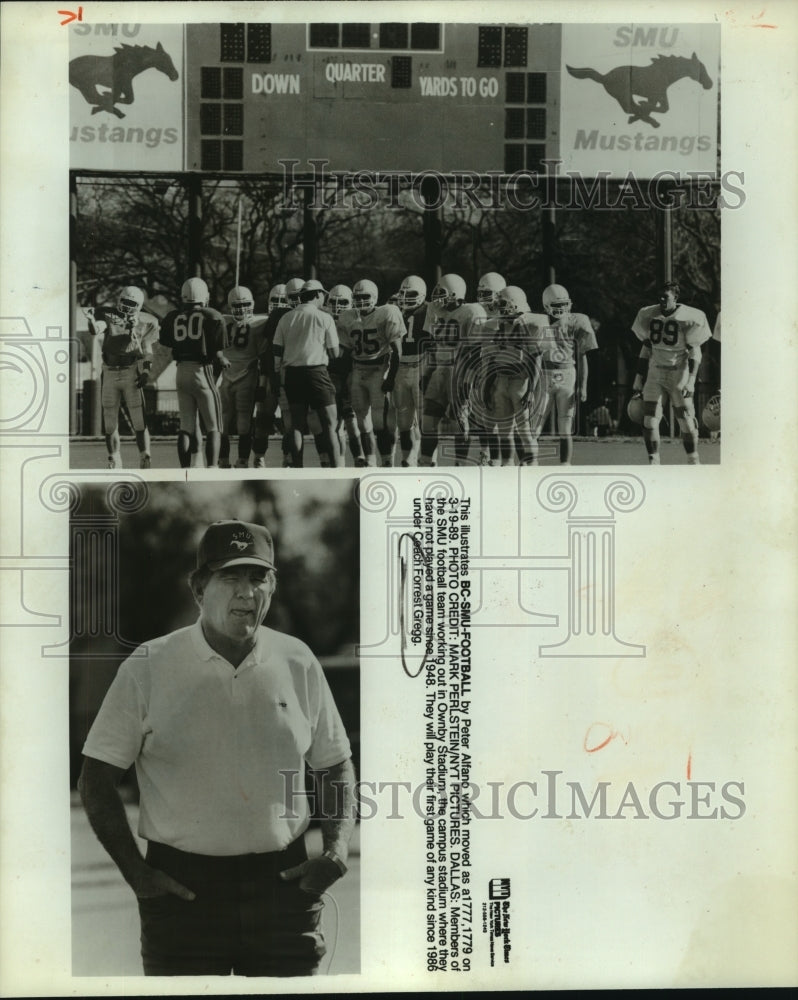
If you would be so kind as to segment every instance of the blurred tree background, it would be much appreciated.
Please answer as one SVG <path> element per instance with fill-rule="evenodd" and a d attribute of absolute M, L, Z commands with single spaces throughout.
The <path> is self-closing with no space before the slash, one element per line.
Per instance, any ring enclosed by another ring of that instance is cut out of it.
<path fill-rule="evenodd" d="M 165 482 L 148 485 L 146 503 L 127 515 L 109 501 L 110 489 L 100 485 L 82 486 L 80 505 L 72 514 L 71 661 L 71 769 L 73 783 L 80 767 L 80 752 L 87 730 L 121 661 L 136 645 L 196 621 L 199 613 L 187 582 L 195 563 L 198 542 L 207 525 L 216 520 L 234 518 L 261 523 L 274 534 L 278 584 L 265 624 L 304 640 L 322 662 L 354 744 L 359 727 L 359 675 L 355 647 L 359 639 L 359 525 L 352 481 L 269 482 L 253 480 L 230 483 L 197 483 Z M 118 558 L 102 544 L 93 549 L 87 544 L 91 531 L 118 539 Z"/>
<path fill-rule="evenodd" d="M 253 291 L 257 310 L 266 311 L 269 288 L 294 276 L 303 276 L 303 262 L 308 255 L 326 288 L 367 278 L 377 283 L 383 303 L 408 273 L 425 275 L 424 214 L 416 188 L 405 187 L 391 195 L 378 185 L 346 190 L 332 180 L 316 190 L 312 204 L 306 205 L 302 189 L 283 190 L 281 179 L 202 179 L 202 273 L 209 286 L 212 306 L 222 309 L 235 282 L 239 201 L 242 213 L 239 281 Z M 592 361 L 587 411 L 612 396 L 624 430 L 625 406 L 639 345 L 629 329 L 639 308 L 657 301 L 656 211 L 616 184 L 607 201 L 619 207 L 556 208 L 553 253 L 557 281 L 568 288 L 576 311 L 586 312 L 594 321 L 599 347 L 599 362 Z M 145 288 L 151 309 L 160 316 L 179 299 L 180 287 L 189 273 L 187 192 L 181 178 L 79 178 L 75 253 L 78 267 L 78 297 L 81 305 L 101 305 L 113 301 L 120 287 L 131 282 Z M 532 310 L 540 310 L 543 285 L 543 223 L 541 209 L 514 208 L 505 196 L 500 208 L 477 207 L 465 194 L 450 191 L 441 209 L 439 238 L 443 271 L 462 274 L 472 298 L 480 275 L 497 270 L 507 282 L 525 289 Z M 687 199 L 672 211 L 673 275 L 681 284 L 681 301 L 703 310 L 713 325 L 720 306 L 720 208 L 696 206 Z M 306 256 L 304 222 L 312 218 L 315 234 L 312 250 Z M 490 191 L 476 188 L 474 199 L 490 205 Z M 572 204 L 570 197 L 557 195 L 560 205 Z M 532 202 L 527 191 L 521 204 Z"/>
<path fill-rule="evenodd" d="M 76 245 L 80 302 L 112 302 L 121 285 L 141 283 L 149 297 L 160 295 L 175 303 L 188 272 L 188 197 L 180 179 L 97 177 L 79 179 Z M 206 178 L 202 182 L 203 275 L 211 290 L 211 305 L 222 308 L 235 281 L 238 205 L 242 205 L 240 281 L 253 291 L 258 309 L 265 309 L 270 286 L 302 274 L 304 247 L 302 190 L 285 194 L 279 179 L 234 181 Z M 653 211 L 627 198 L 616 208 L 557 208 L 555 260 L 558 281 L 566 285 L 577 308 L 599 318 L 603 325 L 629 325 L 640 306 L 654 302 L 658 283 Z M 316 226 L 315 268 L 325 287 L 366 277 L 377 281 L 384 302 L 409 272 L 424 275 L 423 211 L 409 190 L 378 201 L 366 191 L 341 191 L 332 184 L 318 191 L 309 212 Z M 542 285 L 542 230 L 540 209 L 498 208 L 476 208 L 466 196 L 450 194 L 442 208 L 441 246 L 444 271 L 462 274 L 473 296 L 478 278 L 487 271 L 499 271 L 509 283 L 525 288 L 533 309 L 539 308 Z M 684 301 L 704 310 L 712 322 L 720 300 L 720 213 L 718 209 L 681 207 L 673 211 L 674 275 L 681 282 Z M 474 195 L 487 204 L 490 193 L 483 189 Z"/>

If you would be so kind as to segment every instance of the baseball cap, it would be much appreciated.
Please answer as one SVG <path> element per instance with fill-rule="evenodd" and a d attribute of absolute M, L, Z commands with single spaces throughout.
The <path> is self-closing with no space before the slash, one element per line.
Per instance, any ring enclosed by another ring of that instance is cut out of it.
<path fill-rule="evenodd" d="M 207 566 L 212 572 L 233 565 L 258 565 L 275 570 L 273 540 L 268 530 L 260 525 L 234 520 L 216 521 L 208 527 L 199 544 L 197 555 L 197 569 Z"/>
<path fill-rule="evenodd" d="M 322 284 L 317 279 L 311 279 L 304 282 L 301 289 L 301 292 L 306 292 L 317 291 L 326 292 Z"/>

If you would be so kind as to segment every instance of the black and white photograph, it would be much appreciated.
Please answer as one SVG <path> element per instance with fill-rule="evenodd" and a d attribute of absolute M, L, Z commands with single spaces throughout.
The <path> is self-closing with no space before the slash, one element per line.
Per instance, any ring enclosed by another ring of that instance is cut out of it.
<path fill-rule="evenodd" d="M 70 765 L 73 884 L 73 974 L 79 976 L 165 975 L 286 977 L 359 971 L 359 860 L 354 788 L 359 761 L 359 583 L 358 520 L 350 483 L 306 481 L 295 486 L 260 481 L 234 484 L 124 483 L 85 486 L 76 498 L 71 519 L 72 592 L 70 666 Z"/>
<path fill-rule="evenodd" d="M 73 468 L 224 468 L 684 464 L 716 464 L 720 455 L 720 211 L 744 197 L 737 177 L 720 173 L 720 27 L 712 24 L 469 24 L 424 22 L 73 25 L 70 38 L 70 291 L 73 303 L 70 463 Z"/>
<path fill-rule="evenodd" d="M 0 16 L 0 993 L 4 996 L 247 995 L 794 986 L 798 983 L 795 620 L 798 586 L 791 407 L 796 357 L 798 188 L 798 9 L 787 0 L 727 7 L 710 0 L 544 0 L 491 7 L 468 0 L 143 3 L 3 4 Z"/>

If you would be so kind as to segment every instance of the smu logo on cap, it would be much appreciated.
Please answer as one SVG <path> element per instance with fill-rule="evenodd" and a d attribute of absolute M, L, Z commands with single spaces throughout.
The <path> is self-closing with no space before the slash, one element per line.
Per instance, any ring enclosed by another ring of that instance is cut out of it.
<path fill-rule="evenodd" d="M 254 546 L 254 539 L 250 532 L 239 529 L 234 532 L 229 545 L 236 548 L 239 552 L 243 552 L 248 548 Z"/>

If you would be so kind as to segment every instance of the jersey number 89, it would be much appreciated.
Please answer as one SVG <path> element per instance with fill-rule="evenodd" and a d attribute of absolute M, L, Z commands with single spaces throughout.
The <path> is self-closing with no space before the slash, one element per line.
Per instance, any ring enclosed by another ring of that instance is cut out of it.
<path fill-rule="evenodd" d="M 653 319 L 650 323 L 649 331 L 652 344 L 662 344 L 669 347 L 675 346 L 678 340 L 679 328 L 678 323 L 674 320 L 669 319 L 664 322 L 660 319 Z"/>

